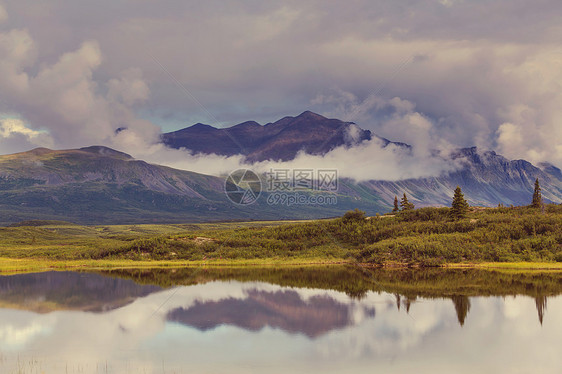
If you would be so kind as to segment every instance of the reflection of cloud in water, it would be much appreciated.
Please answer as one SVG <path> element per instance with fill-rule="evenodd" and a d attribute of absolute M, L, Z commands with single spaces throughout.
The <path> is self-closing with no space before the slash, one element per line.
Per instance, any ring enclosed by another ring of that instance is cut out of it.
<path fill-rule="evenodd" d="M 18 359 L 25 360 L 28 356 L 40 361 L 46 372 L 64 372 L 64 365 L 87 368 L 82 372 L 95 372 L 96 364 L 109 363 L 112 372 L 162 372 L 164 367 L 166 372 L 243 372 L 276 373 L 321 371 L 326 373 L 353 372 L 402 372 L 416 368 L 416 372 L 510 372 L 515 371 L 552 372 L 560 367 L 557 350 L 562 332 L 562 297 L 549 298 L 542 328 L 537 319 L 536 301 L 532 298 L 470 297 L 470 312 L 461 328 L 452 299 L 426 299 L 419 296 L 407 314 L 405 308 L 397 309 L 395 295 L 369 292 L 362 300 L 352 300 L 341 292 L 310 289 L 290 289 L 263 283 L 213 282 L 207 284 L 169 289 L 149 294 L 125 306 L 103 313 L 69 311 L 40 314 L 14 310 L 0 309 L 3 332 L 0 338 L 0 347 L 4 354 L 4 361 L 0 363 L 0 372 L 12 372 Z M 226 311 L 214 310 L 210 306 L 224 307 L 247 302 L 257 308 L 259 323 L 247 327 L 243 316 L 233 316 Z M 191 322 L 205 323 L 201 310 L 210 311 L 207 318 L 218 327 L 205 331 L 167 320 L 178 311 L 187 311 Z M 321 305 L 325 305 L 333 317 L 325 326 L 304 326 L 304 321 L 312 322 Z M 20 331 L 20 346 L 10 345 L 8 340 L 14 331 Z M 377 310 L 375 319 L 368 311 Z"/>
<path fill-rule="evenodd" d="M 287 290 L 272 292 L 260 291 L 256 289 L 247 290 L 247 297 L 243 299 L 229 298 L 217 301 L 199 302 L 188 308 L 180 308 L 169 311 L 168 320 L 182 323 L 204 331 L 225 324 L 237 326 L 252 331 L 258 331 L 267 326 L 280 329 L 290 333 L 302 333 L 311 338 L 315 338 L 335 329 L 340 329 L 353 324 L 358 314 L 362 316 L 374 317 L 375 309 L 370 307 L 356 308 L 337 301 L 326 295 L 316 295 L 304 301 L 295 290 Z"/>
<path fill-rule="evenodd" d="M 23 347 L 31 340 L 42 334 L 46 334 L 50 332 L 49 328 L 44 326 L 36 321 L 31 321 L 30 323 L 21 326 L 13 324 L 6 324 L 0 327 L 0 348 L 6 350 L 14 350 Z"/>

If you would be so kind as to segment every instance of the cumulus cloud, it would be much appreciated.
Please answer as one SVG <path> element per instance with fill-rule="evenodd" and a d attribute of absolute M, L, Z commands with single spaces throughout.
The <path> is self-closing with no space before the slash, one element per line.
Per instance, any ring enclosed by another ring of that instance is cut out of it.
<path fill-rule="evenodd" d="M 116 79 L 116 77 L 108 81 L 108 99 L 112 101 L 118 101 L 130 106 L 136 103 L 142 102 L 148 99 L 149 95 L 149 88 L 142 78 L 142 72 L 137 68 L 125 70 L 120 78 Z"/>
<path fill-rule="evenodd" d="M 107 91 L 103 93 L 93 75 L 103 61 L 99 45 L 96 41 L 84 41 L 76 50 L 62 54 L 55 63 L 38 68 L 31 63 L 35 43 L 26 30 L 12 30 L 0 35 L 0 53 L 2 63 L 0 69 L 3 73 L 0 83 L 2 90 L 1 98 L 9 104 L 9 108 L 24 117 L 30 128 L 22 128 L 18 131 L 24 135 L 31 135 L 35 128 L 47 128 L 55 147 L 72 147 L 99 144 L 119 146 L 119 142 L 123 137 L 115 137 L 117 128 L 127 128 L 130 134 L 141 134 L 144 139 L 154 141 L 158 139 L 159 127 L 138 117 L 130 107 L 148 97 L 148 88 L 142 79 L 142 75 L 138 69 L 130 69 L 124 72 L 121 77 L 110 79 L 107 84 Z M 37 74 L 28 74 L 23 68 L 26 63 L 37 70 Z"/>
<path fill-rule="evenodd" d="M 6 33 L 0 33 L 0 56 L 2 57 L 0 61 L 0 84 L 5 94 L 14 95 L 20 95 L 28 89 L 29 82 L 29 78 L 24 69 L 32 64 L 35 59 L 35 47 L 34 42 L 26 30 L 13 29 Z"/>
<path fill-rule="evenodd" d="M 40 143 L 61 146 L 103 144 L 115 147 L 147 161 L 209 174 L 224 174 L 241 167 L 248 167 L 242 156 L 195 155 L 189 150 L 171 150 L 159 143 L 159 127 L 138 117 L 133 110 L 134 106 L 149 99 L 150 91 L 139 69 L 131 68 L 121 73 L 119 78 L 110 78 L 105 85 L 105 94 L 93 76 L 104 60 L 97 41 L 85 41 L 74 51 L 63 53 L 54 64 L 43 66 L 33 75 L 17 68 L 16 63 L 7 67 L 7 79 L 13 78 L 12 88 L 17 94 L 6 98 L 35 125 L 45 124 L 49 130 L 48 135 L 28 127 L 20 120 L 7 120 L 2 124 L 2 134 L 4 138 L 21 136 L 30 144 Z M 336 168 L 340 170 L 340 175 L 358 180 L 375 179 L 392 180 L 434 175 L 451 168 L 446 162 L 430 155 L 430 143 L 427 139 L 433 127 L 432 123 L 420 113 L 414 111 L 415 104 L 396 98 L 386 101 L 377 97 L 370 97 L 361 104 L 353 94 L 342 92 L 340 97 L 351 102 L 340 104 L 363 114 L 372 109 L 377 110 L 391 109 L 394 115 L 384 119 L 384 125 L 391 129 L 398 128 L 396 136 L 412 143 L 412 149 L 392 145 L 387 147 L 376 137 L 351 150 L 344 147 L 336 148 L 324 156 L 313 156 L 301 153 L 292 162 L 263 162 L 251 167 L 263 172 L 273 168 Z M 21 48 L 5 48 L 3 52 L 8 61 L 26 61 L 34 47 L 33 41 L 25 30 L 13 30 L 3 36 Z M 351 126 L 347 134 L 348 140 L 358 140 L 359 126 Z M 354 165 L 352 171 L 348 165 Z M 26 84 L 19 84 L 18 79 Z"/>
<path fill-rule="evenodd" d="M 67 0 L 37 4 L 8 0 L 4 3 L 11 17 L 0 7 L 0 20 L 11 29 L 0 31 L 0 109 L 5 113 L 18 113 L 30 129 L 47 129 L 55 147 L 77 147 L 96 143 L 115 147 L 151 161 L 167 160 L 168 164 L 208 166 L 200 157 L 155 146 L 161 129 L 174 130 L 201 121 L 217 126 L 253 119 L 264 123 L 309 109 L 351 121 L 391 140 L 412 143 L 418 165 L 434 173 L 447 168 L 433 166 L 430 150 L 473 145 L 494 149 L 511 158 L 526 158 L 533 162 L 550 161 L 562 167 L 562 131 L 561 122 L 562 52 L 559 47 L 561 3 L 554 0 L 525 4 L 505 0 L 486 2 L 424 0 L 407 5 L 361 0 L 350 5 L 335 1 L 243 2 L 191 2 L 170 0 L 165 7 L 149 2 L 139 3 L 126 0 L 80 4 Z M 379 155 L 373 144 L 362 149 L 384 159 L 388 150 Z M 229 165 L 239 164 L 239 159 L 214 159 Z M 178 82 L 193 95 L 178 90 Z M 115 135 L 117 128 L 128 128 Z"/>
<path fill-rule="evenodd" d="M 524 67 L 513 72 L 514 78 L 531 82 L 524 92 L 519 93 L 516 101 L 498 110 L 499 114 L 506 121 L 497 128 L 497 143 L 499 151 L 510 157 L 521 157 L 533 162 L 550 161 L 562 167 L 562 111 L 559 104 L 562 100 L 562 50 L 558 50 L 544 51 L 526 59 L 522 66 Z"/>
<path fill-rule="evenodd" d="M 24 123 L 19 119 L 11 118 L 8 118 L 0 120 L 0 136 L 6 138 L 11 136 L 15 134 L 21 134 L 31 138 L 35 137 L 40 133 L 25 127 Z"/>
<path fill-rule="evenodd" d="M 8 17 L 8 15 L 4 7 L 0 3 L 0 23 L 4 22 Z"/>
<path fill-rule="evenodd" d="M 47 132 L 34 130 L 26 127 L 24 122 L 21 119 L 8 117 L 0 119 L 0 150 L 6 153 L 12 153 L 39 147 L 53 147 L 53 140 Z"/>

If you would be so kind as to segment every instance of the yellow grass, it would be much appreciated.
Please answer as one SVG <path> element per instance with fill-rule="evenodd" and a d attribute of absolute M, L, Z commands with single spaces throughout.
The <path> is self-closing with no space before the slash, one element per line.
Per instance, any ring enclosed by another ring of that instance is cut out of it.
<path fill-rule="evenodd" d="M 154 268 L 164 267 L 171 268 L 215 266 L 286 266 L 318 265 L 333 264 L 333 265 L 350 263 L 351 262 L 328 260 L 319 258 L 303 259 L 269 258 L 271 259 L 247 259 L 233 260 L 221 259 L 206 261 L 156 260 L 137 261 L 135 260 L 71 260 L 67 261 L 36 259 L 17 259 L 0 257 L 0 274 L 4 274 L 24 272 L 37 272 L 59 270 L 84 270 L 107 269 L 131 269 Z"/>
<path fill-rule="evenodd" d="M 6 275 L 11 273 L 74 270 L 117 269 L 133 269 L 152 268 L 213 267 L 265 266 L 274 266 L 279 267 L 288 266 L 319 265 L 332 265 L 355 264 L 355 261 L 335 260 L 329 260 L 320 258 L 300 259 L 273 258 L 265 259 L 250 259 L 230 260 L 222 259 L 202 261 L 162 260 L 151 260 L 141 261 L 117 259 L 113 260 L 71 260 L 67 261 L 38 259 L 17 259 L 0 257 L 0 274 Z M 487 269 L 542 270 L 562 271 L 562 263 L 518 262 L 516 263 L 455 263 L 443 265 L 447 268 L 472 268 Z M 398 264 L 389 264 L 388 268 L 397 267 L 403 267 L 404 265 Z"/>

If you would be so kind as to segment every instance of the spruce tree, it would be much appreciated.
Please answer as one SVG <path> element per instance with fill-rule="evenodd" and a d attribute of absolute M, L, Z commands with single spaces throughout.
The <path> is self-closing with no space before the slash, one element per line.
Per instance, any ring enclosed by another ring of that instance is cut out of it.
<path fill-rule="evenodd" d="M 400 206 L 402 209 L 402 211 L 411 210 L 413 210 L 415 207 L 413 203 L 409 202 L 405 193 L 404 194 L 402 200 L 401 198 Z"/>
<path fill-rule="evenodd" d="M 539 184 L 538 177 L 535 182 L 534 192 L 533 195 L 531 207 L 538 208 L 542 207 L 543 202 L 542 201 L 541 189 Z"/>
<path fill-rule="evenodd" d="M 457 313 L 458 321 L 461 326 L 461 328 L 464 324 L 466 318 L 471 307 L 470 299 L 466 296 L 452 296 L 452 299 Z"/>
<path fill-rule="evenodd" d="M 469 205 L 467 201 L 466 201 L 462 192 L 460 186 L 457 186 L 454 192 L 454 194 L 451 211 L 450 212 L 451 216 L 455 219 L 460 219 L 466 217 Z"/>
<path fill-rule="evenodd" d="M 399 208 L 397 196 L 395 196 L 394 201 L 394 207 L 392 211 L 393 212 L 398 212 L 399 210 Z"/>

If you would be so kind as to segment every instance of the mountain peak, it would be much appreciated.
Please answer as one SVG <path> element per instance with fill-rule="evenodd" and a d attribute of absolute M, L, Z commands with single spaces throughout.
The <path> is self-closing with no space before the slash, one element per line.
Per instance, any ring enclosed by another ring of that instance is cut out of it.
<path fill-rule="evenodd" d="M 173 132 L 162 134 L 162 142 L 173 149 L 185 148 L 190 150 L 194 153 L 217 154 L 226 156 L 239 155 L 246 156 L 246 160 L 252 162 L 268 160 L 291 160 L 301 151 L 313 154 L 324 154 L 339 146 L 348 146 L 372 137 L 370 131 L 355 127 L 355 137 L 350 138 L 346 132 L 351 123 L 325 117 L 319 114 L 307 110 L 295 117 L 287 116 L 275 122 L 262 125 L 254 121 L 247 121 L 228 128 L 216 128 L 206 125 L 198 124 Z"/>
<path fill-rule="evenodd" d="M 260 128 L 263 126 L 258 123 L 259 122 L 253 121 L 247 121 L 230 127 L 230 129 L 249 129 Z"/>
<path fill-rule="evenodd" d="M 54 152 L 54 151 L 48 148 L 42 147 L 37 147 L 39 148 L 35 148 L 29 151 L 29 153 L 36 155 L 42 155 Z M 28 153 L 26 152 L 21 152 L 24 153 Z"/>
<path fill-rule="evenodd" d="M 104 156 L 123 159 L 133 159 L 133 157 L 127 154 L 113 149 L 105 146 L 94 145 L 94 146 L 85 147 L 78 149 L 81 151 L 97 154 Z"/>
<path fill-rule="evenodd" d="M 326 120 L 327 118 L 321 115 L 308 110 L 306 111 L 305 111 L 296 117 L 294 117 L 300 119 L 317 120 Z"/>
<path fill-rule="evenodd" d="M 193 125 L 187 128 L 189 128 L 201 130 L 215 130 L 217 129 L 213 126 L 201 123 L 197 123 Z"/>

